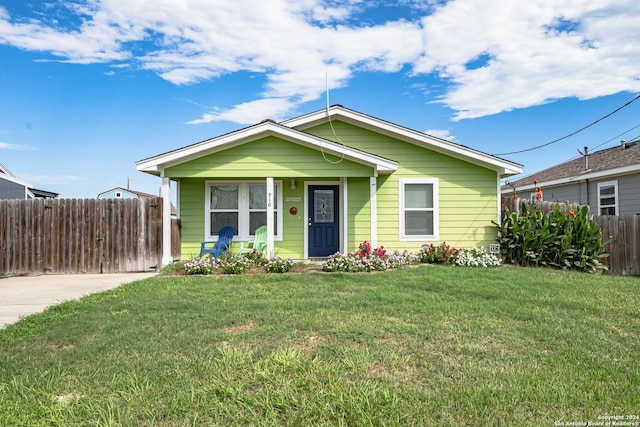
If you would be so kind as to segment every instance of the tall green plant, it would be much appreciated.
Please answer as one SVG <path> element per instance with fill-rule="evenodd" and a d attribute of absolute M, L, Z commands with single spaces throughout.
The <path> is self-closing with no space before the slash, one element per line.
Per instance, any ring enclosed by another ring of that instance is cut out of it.
<path fill-rule="evenodd" d="M 494 226 L 498 229 L 499 234 L 497 238 L 500 244 L 501 252 L 505 262 L 523 266 L 541 266 L 590 272 L 606 268 L 599 259 L 609 255 L 603 250 L 602 233 L 597 224 L 589 216 L 588 207 L 584 206 L 575 213 L 572 209 L 569 214 L 563 213 L 559 205 L 553 210 L 543 214 L 535 203 L 528 206 L 523 202 L 520 215 L 515 212 L 508 212 L 503 218 L 500 224 L 493 222 Z"/>

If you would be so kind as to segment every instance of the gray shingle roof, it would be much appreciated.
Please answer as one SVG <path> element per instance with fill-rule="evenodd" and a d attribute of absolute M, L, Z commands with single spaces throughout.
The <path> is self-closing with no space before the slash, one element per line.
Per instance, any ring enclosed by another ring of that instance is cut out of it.
<path fill-rule="evenodd" d="M 573 177 L 578 177 L 586 173 L 600 172 L 618 168 L 640 164 L 640 141 L 625 143 L 626 149 L 622 145 L 588 154 L 588 169 L 585 171 L 585 160 L 583 156 L 535 173 L 511 182 L 513 186 L 518 187 L 532 184 L 532 180 L 535 179 L 541 183 Z"/>

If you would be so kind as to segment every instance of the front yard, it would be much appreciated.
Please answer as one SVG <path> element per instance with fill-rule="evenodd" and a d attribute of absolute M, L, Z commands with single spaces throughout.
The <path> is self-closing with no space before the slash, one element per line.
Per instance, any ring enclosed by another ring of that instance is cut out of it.
<path fill-rule="evenodd" d="M 0 415 L 3 426 L 29 426 L 344 425 L 548 425 L 599 422 L 610 416 L 640 416 L 640 296 L 640 279 L 517 267 L 481 268 L 423 266 L 366 274 L 307 272 L 303 274 L 158 277 L 126 285 L 114 290 L 64 303 L 0 331 Z"/>

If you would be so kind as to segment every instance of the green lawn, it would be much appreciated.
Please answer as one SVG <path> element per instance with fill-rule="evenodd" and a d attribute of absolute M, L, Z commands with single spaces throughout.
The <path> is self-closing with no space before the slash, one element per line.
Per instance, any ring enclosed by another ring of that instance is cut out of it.
<path fill-rule="evenodd" d="M 474 269 L 439 266 L 418 267 L 372 274 L 307 273 L 303 274 L 190 277 L 155 277 L 57 306 L 0 331 L 0 424 L 4 426 L 41 426 L 342 425 L 356 426 L 377 425 L 530 425 L 551 426 L 579 422 L 600 422 L 604 416 L 640 416 L 640 279 L 521 268 Z"/>

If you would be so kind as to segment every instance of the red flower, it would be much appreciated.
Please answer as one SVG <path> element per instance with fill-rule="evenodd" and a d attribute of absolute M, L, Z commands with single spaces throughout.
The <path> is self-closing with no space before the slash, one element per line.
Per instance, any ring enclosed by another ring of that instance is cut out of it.
<path fill-rule="evenodd" d="M 575 209 L 571 209 L 569 210 L 569 214 L 572 218 L 576 218 L 576 214 L 574 210 Z"/>
<path fill-rule="evenodd" d="M 534 185 L 537 185 L 538 184 L 538 180 L 536 179 L 534 179 L 533 182 Z"/>

